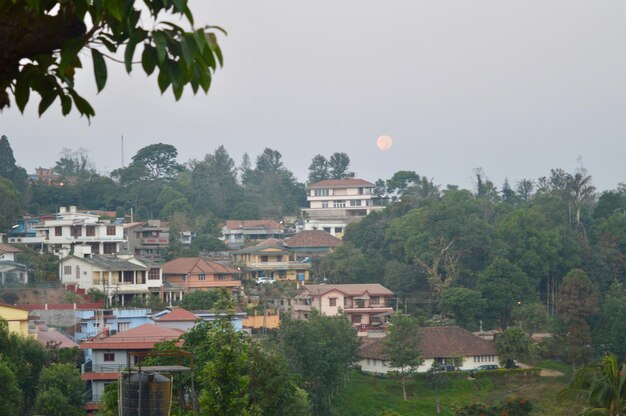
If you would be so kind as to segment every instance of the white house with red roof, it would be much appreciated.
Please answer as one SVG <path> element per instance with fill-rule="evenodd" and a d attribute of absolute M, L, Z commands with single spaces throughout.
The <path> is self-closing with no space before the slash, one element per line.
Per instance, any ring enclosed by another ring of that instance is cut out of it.
<path fill-rule="evenodd" d="M 494 342 L 485 340 L 458 326 L 442 326 L 438 327 L 425 327 L 420 329 L 420 358 L 422 362 L 416 372 L 427 372 L 435 365 L 452 365 L 460 370 L 471 370 L 484 364 L 498 365 L 498 359 Z M 364 372 L 376 374 L 387 374 L 392 369 L 384 352 L 382 339 L 362 338 L 362 342 L 357 354 L 359 358 L 358 364 Z"/>
<path fill-rule="evenodd" d="M 302 216 L 304 220 L 304 230 L 324 230 L 337 237 L 342 237 L 347 224 L 357 222 L 371 212 L 385 208 L 374 191 L 375 185 L 365 180 L 357 178 L 347 178 L 343 179 L 327 179 L 309 185 L 307 199 L 310 207 L 302 209 Z"/>
<path fill-rule="evenodd" d="M 81 343 L 80 348 L 85 350 L 88 360 L 82 367 L 81 378 L 90 385 L 90 395 L 87 399 L 86 410 L 96 410 L 101 402 L 106 384 L 119 379 L 121 371 L 129 365 L 129 352 L 143 352 L 152 350 L 156 343 L 165 341 L 178 340 L 184 331 L 148 323 L 129 330 L 110 336 L 103 334 Z M 135 361 L 131 359 L 130 364 L 135 365 Z"/>
<path fill-rule="evenodd" d="M 358 331 L 361 336 L 367 335 L 367 331 L 371 330 L 384 329 L 389 315 L 393 314 L 393 308 L 389 305 L 393 292 L 379 284 L 322 284 L 318 285 L 303 285 L 300 289 L 291 310 L 297 319 L 306 319 L 313 309 L 324 315 L 333 316 L 343 312 Z"/>

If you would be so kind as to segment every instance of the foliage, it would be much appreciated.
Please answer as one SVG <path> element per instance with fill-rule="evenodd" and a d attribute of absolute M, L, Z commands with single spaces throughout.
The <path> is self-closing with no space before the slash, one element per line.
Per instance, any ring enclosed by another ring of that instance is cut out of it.
<path fill-rule="evenodd" d="M 376 282 L 383 274 L 382 265 L 377 256 L 367 256 L 359 249 L 349 244 L 344 244 L 337 248 L 330 254 L 323 257 L 320 263 L 320 273 L 334 283 L 344 284 L 349 283 L 355 283 Z"/>
<path fill-rule="evenodd" d="M 532 291 L 527 275 L 518 267 L 507 260 L 503 258 L 496 258 L 492 262 L 479 277 L 477 287 L 482 293 L 485 300 L 486 308 L 486 314 L 497 321 L 502 329 L 506 329 L 510 323 L 512 310 L 517 306 L 528 300 Z"/>
<path fill-rule="evenodd" d="M 383 353 L 388 360 L 390 365 L 399 375 L 401 381 L 404 401 L 407 399 L 406 390 L 406 377 L 415 372 L 422 362 L 420 358 L 421 350 L 420 323 L 418 319 L 406 314 L 397 313 L 391 317 L 387 336 L 383 340 Z"/>
<path fill-rule="evenodd" d="M 439 302 L 439 306 L 442 312 L 447 314 L 454 318 L 455 322 L 459 325 L 469 330 L 476 330 L 478 327 L 478 323 L 485 309 L 486 302 L 481 292 L 477 290 L 459 287 L 447 289 L 441 296 Z"/>
<path fill-rule="evenodd" d="M 0 359 L 0 386 L 2 384 L 3 392 L 0 396 L 0 414 L 8 416 L 17 416 L 21 414 L 22 404 L 22 393 L 18 386 L 16 377 L 9 367 L 4 361 Z"/>
<path fill-rule="evenodd" d="M 457 408 L 455 414 L 459 416 L 525 416 L 530 414 L 533 409 L 532 403 L 528 400 L 516 397 L 509 397 L 504 403 L 491 406 L 480 404 L 474 404 Z"/>
<path fill-rule="evenodd" d="M 313 158 L 309 167 L 309 171 L 308 180 L 309 184 L 313 184 L 322 180 L 329 179 L 330 176 L 328 162 L 326 158 L 320 154 L 316 154 Z"/>
<path fill-rule="evenodd" d="M 12 94 L 19 109 L 23 111 L 30 98 L 30 91 L 36 91 L 41 97 L 38 109 L 40 116 L 59 97 L 63 115 L 70 113 L 73 104 L 80 114 L 89 118 L 95 114 L 94 108 L 75 90 L 75 71 L 81 67 L 86 51 L 90 51 L 97 90 L 101 91 L 107 83 L 107 59 L 115 61 L 114 55 L 123 51 L 123 60 L 127 73 L 131 72 L 135 63 L 136 50 L 141 52 L 141 67 L 147 75 L 158 72 L 157 83 L 162 94 L 170 86 L 177 101 L 181 97 L 185 86 L 190 85 L 195 94 L 199 88 L 208 91 L 213 73 L 222 62 L 222 55 L 215 36 L 215 27 L 195 28 L 192 12 L 185 1 L 144 2 L 128 1 L 93 2 L 86 0 L 67 2 L 57 0 L 47 1 L 5 1 L 0 8 L 0 50 L 6 51 L 0 58 L 0 109 L 10 105 L 9 94 Z M 167 20 L 161 20 L 163 16 L 179 17 L 192 27 L 188 30 Z"/>
<path fill-rule="evenodd" d="M 623 415 L 626 411 L 626 361 L 620 367 L 616 356 L 608 355 L 595 362 L 587 365 L 579 370 L 568 388 L 563 390 L 559 395 L 559 399 L 563 402 L 570 401 L 581 401 L 586 406 L 581 415 L 599 415 L 616 416 Z"/>
<path fill-rule="evenodd" d="M 67 148 L 63 148 L 61 154 L 60 159 L 55 163 L 54 172 L 64 178 L 74 176 L 87 176 L 95 173 L 95 169 L 86 149 L 80 148 L 76 151 Z"/>
<path fill-rule="evenodd" d="M 7 136 L 3 135 L 0 138 L 0 178 L 4 178 L 10 181 L 17 190 L 22 191 L 26 188 L 27 182 L 27 175 L 25 170 L 17 165 L 13 153 L 13 151 L 8 140 Z"/>
<path fill-rule="evenodd" d="M 20 195 L 13 185 L 10 180 L 4 178 L 0 178 L 0 229 L 4 230 L 10 228 L 20 209 L 21 200 Z"/>
<path fill-rule="evenodd" d="M 335 179 L 341 179 L 345 178 L 348 174 L 348 170 L 350 163 L 350 158 L 346 153 L 342 152 L 335 152 L 329 157 L 328 163 L 330 178 Z"/>
<path fill-rule="evenodd" d="M 533 348 L 531 339 L 521 328 L 515 327 L 510 327 L 501 334 L 497 336 L 495 341 L 498 357 L 505 368 L 514 368 L 515 364 L 515 360 L 525 360 L 530 358 L 533 353 Z"/>
<path fill-rule="evenodd" d="M 594 333 L 593 339 L 598 351 L 607 353 L 611 352 L 621 361 L 626 361 L 626 289 L 622 283 L 618 282 L 613 282 L 608 291 L 602 304 L 599 322 Z"/>
<path fill-rule="evenodd" d="M 189 310 L 212 310 L 215 304 L 220 298 L 220 291 L 208 291 L 196 290 L 184 296 L 180 301 L 178 305 L 183 308 Z"/>
<path fill-rule="evenodd" d="M 80 372 L 76 367 L 70 364 L 54 364 L 42 370 L 37 386 L 37 395 L 34 408 L 36 412 L 43 414 L 54 416 L 79 415 L 83 414 L 82 403 L 82 396 L 84 384 L 80 377 Z"/>
<path fill-rule="evenodd" d="M 566 328 L 566 343 L 565 350 L 568 361 L 573 364 L 584 362 L 590 358 L 593 352 L 591 348 L 591 329 L 589 323 L 590 317 L 597 312 L 597 301 L 594 287 L 584 271 L 580 269 L 574 269 L 567 274 L 560 289 L 559 294 L 560 301 L 558 305 L 559 318 L 564 324 Z"/>
<path fill-rule="evenodd" d="M 287 358 L 291 369 L 300 375 L 311 400 L 314 415 L 328 415 L 330 410 L 329 405 L 329 400 L 333 391 L 338 387 L 341 380 L 347 373 L 347 366 L 356 360 L 356 353 L 359 342 L 355 331 L 345 316 L 323 316 L 313 311 L 307 320 L 293 320 L 285 316 L 281 317 L 281 328 L 279 334 L 279 344 L 281 350 Z"/>

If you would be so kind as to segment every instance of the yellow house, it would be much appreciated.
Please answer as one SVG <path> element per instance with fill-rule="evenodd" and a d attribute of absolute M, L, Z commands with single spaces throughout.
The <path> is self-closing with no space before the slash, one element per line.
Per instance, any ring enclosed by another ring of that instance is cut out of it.
<path fill-rule="evenodd" d="M 16 333 L 25 337 L 29 336 L 29 311 L 28 309 L 6 304 L 0 302 L 0 317 L 7 321 L 9 331 Z"/>

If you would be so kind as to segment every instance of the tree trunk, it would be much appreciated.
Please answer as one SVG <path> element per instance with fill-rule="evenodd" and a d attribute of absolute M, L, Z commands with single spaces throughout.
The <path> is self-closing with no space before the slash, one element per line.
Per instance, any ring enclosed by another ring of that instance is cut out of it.
<path fill-rule="evenodd" d="M 406 377 L 402 376 L 401 381 L 403 393 L 403 398 L 405 402 L 407 400 L 407 396 L 405 382 L 405 378 Z"/>

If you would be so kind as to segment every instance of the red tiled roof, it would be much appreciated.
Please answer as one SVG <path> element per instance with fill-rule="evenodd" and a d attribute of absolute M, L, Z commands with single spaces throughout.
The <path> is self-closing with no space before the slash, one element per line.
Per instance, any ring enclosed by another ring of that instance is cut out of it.
<path fill-rule="evenodd" d="M 80 349 L 152 349 L 156 343 L 171 340 L 175 340 L 179 338 L 183 331 L 175 329 L 158 326 L 154 324 L 147 323 L 124 332 L 118 333 L 112 336 L 101 338 L 95 338 L 89 341 L 86 341 L 80 344 Z"/>
<path fill-rule="evenodd" d="M 290 247 L 336 247 L 342 245 L 343 241 L 327 232 L 322 230 L 304 230 L 285 240 L 285 244 Z"/>
<path fill-rule="evenodd" d="M 351 296 L 357 296 L 367 294 L 375 296 L 382 295 L 393 295 L 393 292 L 381 285 L 376 283 L 377 284 L 331 284 L 309 285 L 303 285 L 301 288 L 301 292 L 307 291 L 311 294 L 322 295 L 331 291 L 336 290 Z"/>
<path fill-rule="evenodd" d="M 263 228 L 280 229 L 281 227 L 279 223 L 274 220 L 226 220 L 226 227 L 232 230 L 242 228 Z"/>
<path fill-rule="evenodd" d="M 374 187 L 374 184 L 365 180 L 356 178 L 348 178 L 344 179 L 329 179 L 320 181 L 309 185 L 309 189 L 322 188 L 340 188 L 363 187 Z"/>
<path fill-rule="evenodd" d="M 174 309 L 170 312 L 160 318 L 154 319 L 160 322 L 173 321 L 190 321 L 194 322 L 200 318 L 191 312 L 190 312 L 183 308 L 178 307 Z"/>
<path fill-rule="evenodd" d="M 188 257 L 184 258 L 178 258 L 165 263 L 162 268 L 162 274 L 198 274 L 202 273 L 207 274 L 228 274 L 239 273 L 237 269 L 232 269 L 216 262 L 210 261 L 200 257 Z"/>
<path fill-rule="evenodd" d="M 496 355 L 496 351 L 494 343 L 483 339 L 458 326 L 442 326 L 440 327 L 426 327 L 420 329 L 421 336 L 420 343 L 420 358 L 424 359 L 442 357 L 442 358 L 487 355 Z M 383 343 L 381 339 L 373 340 L 369 339 L 365 339 L 359 349 L 358 356 L 362 358 L 370 358 L 382 360 L 386 360 L 383 350 Z"/>
<path fill-rule="evenodd" d="M 20 253 L 23 252 L 19 249 L 10 245 L 2 243 L 0 243 L 0 253 Z"/>
<path fill-rule="evenodd" d="M 80 378 L 84 381 L 95 380 L 115 380 L 119 378 L 119 373 L 117 372 L 105 373 L 98 373 L 91 372 L 87 373 L 82 373 Z"/>

